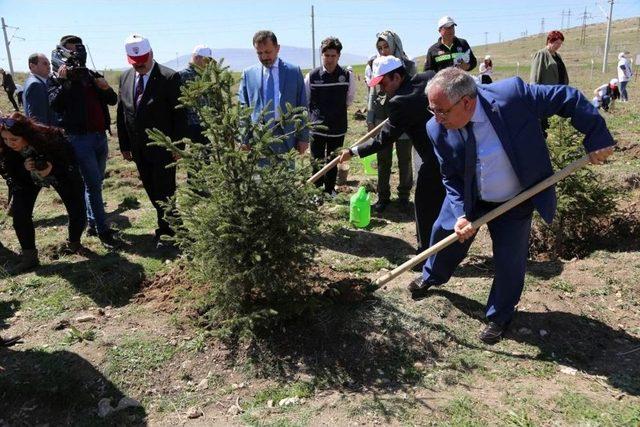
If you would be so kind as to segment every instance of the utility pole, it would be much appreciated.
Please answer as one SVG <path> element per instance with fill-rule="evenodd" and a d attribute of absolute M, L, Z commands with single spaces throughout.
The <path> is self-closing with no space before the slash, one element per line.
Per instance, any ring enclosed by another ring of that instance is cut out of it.
<path fill-rule="evenodd" d="M 614 0 L 609 0 L 610 5 L 610 9 L 608 18 L 608 22 L 605 42 L 603 62 L 602 71 L 603 75 L 606 71 L 607 63 L 607 59 L 609 47 L 609 44 L 611 28 L 613 9 Z"/>
<path fill-rule="evenodd" d="M 543 38 L 544 38 L 545 29 L 544 27 L 544 23 L 545 19 L 543 18 L 542 17 L 541 22 L 540 32 Z"/>
<path fill-rule="evenodd" d="M 583 46 L 586 44 L 586 27 L 587 13 L 587 9 L 585 6 L 585 10 L 582 17 L 582 24 L 580 40 L 580 45 Z"/>
<path fill-rule="evenodd" d="M 569 9 L 567 15 L 567 28 L 568 30 L 571 26 L 570 22 L 571 18 L 571 9 Z"/>
<path fill-rule="evenodd" d="M 488 50 L 488 32 L 485 31 L 484 33 L 485 37 L 485 50 Z"/>
<path fill-rule="evenodd" d="M 11 56 L 10 47 L 9 46 L 10 42 L 7 35 L 7 31 L 6 30 L 7 26 L 5 23 L 4 17 L 2 17 L 1 20 L 2 27 L 3 31 L 5 44 L 10 71 L 10 72 L 13 76 L 14 72 L 13 65 Z"/>
<path fill-rule="evenodd" d="M 560 25 L 561 30 L 564 29 L 564 22 L 565 10 L 563 9 L 561 13 L 561 27 Z"/>
<path fill-rule="evenodd" d="M 499 43 L 500 43 L 502 42 L 501 33 L 500 31 L 499 33 Z M 640 28 L 640 19 L 639 21 L 639 30 Z"/>
<path fill-rule="evenodd" d="M 314 12 L 314 7 L 312 4 L 311 9 L 311 20 L 312 42 L 312 66 L 314 70 L 316 67 L 316 60 L 315 33 Z"/>

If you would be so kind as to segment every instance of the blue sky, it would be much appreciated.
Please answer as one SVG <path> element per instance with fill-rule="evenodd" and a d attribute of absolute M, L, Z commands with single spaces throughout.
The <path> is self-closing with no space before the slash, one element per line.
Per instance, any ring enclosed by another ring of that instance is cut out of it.
<path fill-rule="evenodd" d="M 430 1 L 426 0 L 300 0 L 260 1 L 132 0 L 128 1 L 80 0 L 0 0 L 0 15 L 4 17 L 8 26 L 20 29 L 8 28 L 11 46 L 14 68 L 19 71 L 26 71 L 28 55 L 34 52 L 49 54 L 63 34 L 80 35 L 89 48 L 97 69 L 126 67 L 123 43 L 128 34 L 137 32 L 150 39 L 157 61 L 165 62 L 190 51 L 195 44 L 205 43 L 214 48 L 250 48 L 252 35 L 257 29 L 272 29 L 284 46 L 311 47 L 310 11 L 312 3 L 315 8 L 316 45 L 323 38 L 330 35 L 340 37 L 346 52 L 368 56 L 374 53 L 375 33 L 388 28 L 398 32 L 409 56 L 422 55 L 437 38 L 437 20 L 444 15 L 451 15 L 458 24 L 457 34 L 473 44 L 484 44 L 486 31 L 489 43 L 518 37 L 525 30 L 532 34 L 540 31 L 541 18 L 545 18 L 545 30 L 560 29 L 563 11 L 571 11 L 571 26 L 581 24 L 579 16 L 586 10 L 593 16 L 587 23 L 604 22 L 604 14 L 594 1 L 558 0 L 517 1 L 485 0 Z M 640 16 L 640 0 L 615 0 L 613 19 Z M 0 67 L 8 68 L 6 52 L 0 47 Z M 608 11 L 608 3 L 600 0 L 600 7 Z"/>

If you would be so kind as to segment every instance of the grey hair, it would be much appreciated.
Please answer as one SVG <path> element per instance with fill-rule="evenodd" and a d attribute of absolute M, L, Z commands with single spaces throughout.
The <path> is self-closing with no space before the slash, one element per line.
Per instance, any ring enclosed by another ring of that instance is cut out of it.
<path fill-rule="evenodd" d="M 477 88 L 476 83 L 472 76 L 464 70 L 454 67 L 449 67 L 440 71 L 431 79 L 429 81 L 425 89 L 425 94 L 428 94 L 432 87 L 437 87 L 444 91 L 446 96 L 450 102 L 456 102 L 460 99 L 465 96 L 475 99 L 477 95 Z"/>

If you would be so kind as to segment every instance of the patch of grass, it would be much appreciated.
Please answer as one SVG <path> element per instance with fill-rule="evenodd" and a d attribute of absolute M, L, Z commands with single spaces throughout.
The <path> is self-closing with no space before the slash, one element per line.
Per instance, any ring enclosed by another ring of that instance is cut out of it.
<path fill-rule="evenodd" d="M 489 424 L 482 418 L 482 414 L 489 408 L 467 395 L 457 394 L 443 409 L 443 411 L 446 416 L 446 421 L 443 425 L 460 426 L 483 426 Z"/>
<path fill-rule="evenodd" d="M 134 335 L 125 338 L 121 343 L 111 348 L 107 351 L 107 364 L 106 371 L 114 381 L 120 384 L 126 384 L 139 386 L 144 385 L 150 382 L 149 376 L 173 357 L 175 353 L 175 348 L 164 341 L 157 338 L 150 338 L 140 335 Z"/>
<path fill-rule="evenodd" d="M 395 267 L 385 258 L 360 258 L 350 257 L 342 262 L 335 263 L 332 268 L 336 271 L 344 272 L 365 273 L 376 272 L 385 268 L 387 269 Z"/>
<path fill-rule="evenodd" d="M 41 320 L 48 320 L 71 310 L 80 310 L 85 309 L 91 306 L 91 302 L 89 298 L 76 295 L 76 294 L 70 285 L 58 282 L 51 283 L 50 281 L 46 287 L 40 288 L 29 296 L 24 302 L 23 308 L 30 318 Z"/>
<path fill-rule="evenodd" d="M 263 406 L 270 400 L 272 400 L 276 406 L 280 400 L 291 397 L 306 398 L 313 396 L 315 389 L 315 385 L 310 382 L 300 381 L 291 384 L 277 385 L 269 387 L 256 393 L 249 405 L 250 407 Z"/>
<path fill-rule="evenodd" d="M 419 409 L 419 403 L 413 398 L 373 396 L 375 397 L 364 399 L 359 406 L 351 409 L 352 416 L 356 416 L 364 414 L 371 416 L 383 418 L 383 424 L 396 423 L 409 424 L 413 421 L 415 422 Z"/>
<path fill-rule="evenodd" d="M 637 426 L 640 421 L 640 405 L 634 402 L 627 403 L 621 402 L 607 403 L 607 404 L 593 400 L 583 394 L 568 390 L 564 390 L 556 399 L 556 411 L 562 414 L 566 422 L 574 424 L 602 425 L 615 426 Z"/>
<path fill-rule="evenodd" d="M 567 293 L 574 293 L 576 289 L 574 285 L 567 281 L 562 279 L 560 279 L 551 283 L 551 288 Z"/>

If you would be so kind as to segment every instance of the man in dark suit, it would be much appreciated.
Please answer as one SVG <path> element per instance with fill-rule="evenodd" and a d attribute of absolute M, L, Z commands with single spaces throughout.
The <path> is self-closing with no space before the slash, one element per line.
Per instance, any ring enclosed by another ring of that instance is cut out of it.
<path fill-rule="evenodd" d="M 28 63 L 30 73 L 25 82 L 22 95 L 25 115 L 45 125 L 56 125 L 56 116 L 49 104 L 48 91 L 48 81 L 51 70 L 50 63 L 46 56 L 41 53 L 35 53 L 29 56 Z"/>
<path fill-rule="evenodd" d="M 440 163 L 446 198 L 432 232 L 431 243 L 435 244 L 454 231 L 460 240 L 427 260 L 421 277 L 409 286 L 413 299 L 424 297 L 429 287 L 446 283 L 467 253 L 476 231 L 471 226 L 471 222 L 521 192 L 553 174 L 553 169 L 539 120 L 554 115 L 571 118 L 572 125 L 585 135 L 584 146 L 593 164 L 602 163 L 613 151 L 614 142 L 604 120 L 586 98 L 576 89 L 566 86 L 527 85 L 518 77 L 503 80 L 497 83 L 477 86 L 472 77 L 462 69 L 448 68 L 439 72 L 427 85 L 429 107 L 435 116 L 427 123 L 427 130 Z M 483 342 L 493 344 L 501 338 L 512 319 L 523 288 L 532 215 L 535 208 L 546 222 L 551 222 L 556 208 L 555 189 L 549 188 L 487 224 L 492 241 L 496 272 L 486 307 L 486 316 L 489 322 L 479 336 Z"/>
<path fill-rule="evenodd" d="M 445 193 L 440 177 L 438 164 L 426 133 L 425 126 L 431 115 L 427 108 L 427 102 L 424 90 L 427 83 L 434 73 L 430 72 L 416 74 L 413 78 L 408 75 L 401 60 L 393 56 L 380 56 L 372 63 L 373 71 L 372 78 L 368 85 L 372 87 L 379 84 L 387 95 L 388 115 L 389 120 L 376 137 L 353 148 L 344 150 L 341 154 L 341 162 L 349 160 L 353 154 L 364 157 L 382 150 L 386 146 L 393 144 L 405 132 L 410 138 L 415 149 L 423 161 L 418 173 L 415 194 L 415 205 L 416 227 L 419 253 L 427 248 L 433 224 L 440 210 Z"/>
<path fill-rule="evenodd" d="M 184 109 L 177 109 L 181 80 L 178 73 L 155 62 L 149 41 L 138 34 L 129 36 L 125 44 L 128 60 L 132 67 L 120 76 L 119 100 L 117 110 L 117 126 L 120 149 L 124 158 L 135 162 L 144 187 L 157 213 L 158 228 L 154 231 L 158 248 L 166 247 L 166 243 L 160 239 L 162 235 L 175 235 L 164 217 L 164 211 L 159 202 L 166 202 L 174 195 L 176 187 L 176 167 L 166 168 L 176 160 L 169 151 L 162 147 L 148 145 L 149 140 L 146 130 L 156 128 L 174 140 L 178 140 L 186 135 L 186 118 Z"/>

